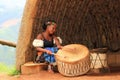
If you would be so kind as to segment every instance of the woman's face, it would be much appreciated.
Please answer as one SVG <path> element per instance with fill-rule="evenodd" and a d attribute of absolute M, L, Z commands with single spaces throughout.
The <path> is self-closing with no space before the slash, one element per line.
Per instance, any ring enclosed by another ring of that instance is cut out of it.
<path fill-rule="evenodd" d="M 54 34 L 56 30 L 56 26 L 57 28 L 56 24 L 52 25 L 53 24 L 47 26 L 47 30 L 49 33 L 50 34 Z"/>

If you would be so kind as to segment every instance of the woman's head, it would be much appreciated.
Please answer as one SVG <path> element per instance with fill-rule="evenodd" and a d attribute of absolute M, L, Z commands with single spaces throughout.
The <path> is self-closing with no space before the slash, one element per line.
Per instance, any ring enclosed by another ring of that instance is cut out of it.
<path fill-rule="evenodd" d="M 48 31 L 50 35 L 51 34 L 54 34 L 56 30 L 57 24 L 56 26 L 56 22 L 52 20 L 49 20 L 44 22 L 42 27 L 44 31 Z"/>

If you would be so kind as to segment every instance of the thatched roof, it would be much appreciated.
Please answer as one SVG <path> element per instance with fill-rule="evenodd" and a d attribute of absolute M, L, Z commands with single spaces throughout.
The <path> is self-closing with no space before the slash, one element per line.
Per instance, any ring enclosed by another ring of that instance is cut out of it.
<path fill-rule="evenodd" d="M 31 43 L 32 43 L 33 39 L 38 35 L 38 33 L 42 32 L 42 27 L 41 29 L 42 21 L 43 21 L 47 18 L 54 19 L 57 23 L 58 24 L 57 31 L 57 35 L 61 37 L 63 39 L 63 43 L 64 45 L 73 43 L 77 43 L 86 45 L 89 49 L 95 48 L 106 47 L 111 51 L 119 51 L 120 49 L 120 5 L 120 0 L 27 0 L 21 26 L 19 38 L 16 53 L 17 51 L 17 58 L 20 58 L 17 60 L 18 65 L 21 64 L 25 63 L 24 62 L 32 60 L 33 55 L 33 51 L 34 49 Z M 19 60 L 20 59 L 22 59 L 22 61 Z"/>

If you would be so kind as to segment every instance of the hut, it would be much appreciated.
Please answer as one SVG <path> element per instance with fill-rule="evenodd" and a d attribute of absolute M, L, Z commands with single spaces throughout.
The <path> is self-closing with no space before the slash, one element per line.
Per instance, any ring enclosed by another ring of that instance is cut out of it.
<path fill-rule="evenodd" d="M 120 59 L 119 61 L 120 53 L 120 6 L 120 0 L 27 0 L 26 3 L 24 11 L 18 40 L 16 50 L 16 66 L 18 70 L 20 70 L 20 66 L 26 62 L 33 61 L 34 51 L 34 49 L 32 45 L 32 42 L 37 35 L 38 33 L 42 32 L 42 27 L 41 29 L 42 21 L 44 21 L 46 19 L 54 19 L 57 23 L 57 32 L 56 34 L 61 37 L 63 41 L 63 45 L 74 43 L 82 44 L 86 45 L 89 49 L 100 48 L 107 47 L 109 51 L 107 52 L 108 58 L 108 62 L 109 66 L 113 65 L 119 65 L 120 67 Z"/>

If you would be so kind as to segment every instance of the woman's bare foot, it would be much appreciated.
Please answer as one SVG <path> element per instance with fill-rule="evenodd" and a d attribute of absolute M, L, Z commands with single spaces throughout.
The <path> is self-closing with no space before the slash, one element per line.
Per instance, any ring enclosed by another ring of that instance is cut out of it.
<path fill-rule="evenodd" d="M 55 72 L 51 69 L 48 69 L 48 72 L 53 73 Z"/>
<path fill-rule="evenodd" d="M 53 73 L 55 72 L 52 70 L 52 65 L 48 65 L 48 72 Z"/>

